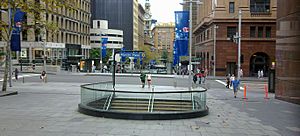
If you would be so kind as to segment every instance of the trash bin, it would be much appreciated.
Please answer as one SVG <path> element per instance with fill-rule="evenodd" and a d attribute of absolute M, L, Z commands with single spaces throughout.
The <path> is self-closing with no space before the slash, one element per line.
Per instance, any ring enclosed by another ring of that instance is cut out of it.
<path fill-rule="evenodd" d="M 269 71 L 268 76 L 269 74 L 268 81 L 268 92 L 271 93 L 275 93 L 275 69 L 269 69 Z"/>

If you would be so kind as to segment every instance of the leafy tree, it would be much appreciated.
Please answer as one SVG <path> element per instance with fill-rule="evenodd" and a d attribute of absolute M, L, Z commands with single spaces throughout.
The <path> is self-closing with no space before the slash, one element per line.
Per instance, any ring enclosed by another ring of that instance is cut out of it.
<path fill-rule="evenodd" d="M 143 59 L 144 64 L 147 63 L 145 64 L 149 64 L 150 60 L 157 60 L 157 58 L 158 56 L 156 51 L 154 50 L 155 51 L 151 51 L 151 46 L 146 45 L 142 45 L 140 48 L 140 50 L 144 51 L 145 55 L 144 61 Z"/>
<path fill-rule="evenodd" d="M 60 14 L 62 13 L 62 9 L 67 10 L 73 11 L 76 10 L 77 5 L 75 4 L 73 0 L 40 0 L 40 2 L 36 2 L 35 0 L 2 0 L 0 1 L 1 5 L 1 12 L 6 11 L 8 14 L 10 11 L 10 17 L 8 16 L 9 21 L 5 21 L 0 19 L 0 31 L 0 35 L 2 38 L 6 43 L 6 54 L 5 67 L 4 78 L 2 87 L 2 91 L 6 91 L 7 89 L 7 80 L 8 76 L 9 66 L 11 62 L 11 48 L 10 43 L 12 35 L 13 25 L 17 22 L 14 22 L 14 18 L 16 14 L 17 9 L 19 9 L 24 12 L 26 13 L 27 17 L 31 17 L 33 22 L 28 23 L 24 23 L 24 28 L 40 28 L 40 31 L 45 34 L 50 34 L 47 36 L 45 36 L 47 41 L 47 38 L 52 37 L 51 35 L 56 33 L 59 29 L 58 25 L 54 22 L 52 22 L 46 19 L 47 15 L 47 14 L 52 13 Z M 44 63 L 45 65 L 45 61 L 44 59 Z M 10 10 L 7 9 L 12 9 Z M 11 75 L 10 78 L 11 80 Z"/>
<path fill-rule="evenodd" d="M 90 58 L 95 59 L 100 57 L 100 49 L 93 48 L 92 50 L 91 48 L 90 54 Z"/>

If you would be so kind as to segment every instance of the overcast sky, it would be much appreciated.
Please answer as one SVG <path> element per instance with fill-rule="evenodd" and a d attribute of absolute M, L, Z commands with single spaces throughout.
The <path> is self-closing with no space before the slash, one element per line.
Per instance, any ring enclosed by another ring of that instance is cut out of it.
<path fill-rule="evenodd" d="M 150 0 L 151 7 L 152 19 L 156 19 L 159 22 L 175 22 L 174 15 L 174 11 L 181 11 L 182 9 L 182 5 L 178 4 L 183 1 L 181 0 Z M 145 0 L 139 0 L 139 4 L 140 2 L 143 6 L 144 7 Z"/>

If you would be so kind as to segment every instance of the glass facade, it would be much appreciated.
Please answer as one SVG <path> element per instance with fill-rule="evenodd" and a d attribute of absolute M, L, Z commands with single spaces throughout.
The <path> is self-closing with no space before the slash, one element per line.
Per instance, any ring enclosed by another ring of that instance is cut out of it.
<path fill-rule="evenodd" d="M 92 19 L 90 20 L 108 20 L 108 28 L 113 29 L 123 30 L 124 41 L 124 47 L 129 50 L 133 49 L 133 1 L 131 0 L 91 0 L 91 7 Z"/>

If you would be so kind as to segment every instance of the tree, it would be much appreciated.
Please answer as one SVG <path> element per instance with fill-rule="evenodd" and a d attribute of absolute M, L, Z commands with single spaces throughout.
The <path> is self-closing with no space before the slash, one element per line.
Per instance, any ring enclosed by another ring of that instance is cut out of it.
<path fill-rule="evenodd" d="M 48 13 L 54 13 L 61 14 L 61 10 L 63 9 L 73 11 L 71 10 L 76 10 L 76 3 L 73 2 L 73 0 L 41 0 L 38 2 L 34 0 L 1 0 L 1 12 L 6 12 L 8 16 L 8 20 L 6 21 L 0 19 L 0 35 L 2 39 L 6 42 L 6 55 L 3 85 L 2 86 L 2 91 L 6 91 L 7 89 L 7 83 L 8 73 L 10 74 L 9 78 L 11 82 L 11 72 L 9 72 L 9 65 L 11 65 L 11 47 L 10 43 L 12 36 L 13 27 L 16 22 L 14 22 L 14 18 L 16 14 L 17 9 L 19 9 L 27 14 L 28 17 L 31 17 L 33 22 L 29 23 L 32 25 L 25 23 L 24 28 L 34 28 L 39 27 L 39 29 L 43 29 L 42 33 L 49 34 L 55 34 L 58 30 L 59 29 L 57 24 L 46 19 Z M 46 60 L 44 58 L 44 65 Z M 53 36 L 49 36 L 47 37 L 51 37 Z"/>
<path fill-rule="evenodd" d="M 143 62 L 148 63 L 151 61 L 149 60 L 157 60 L 157 55 L 155 54 L 157 54 L 155 50 L 153 51 L 151 51 L 151 46 L 146 45 L 142 45 L 140 48 L 140 50 L 144 51 L 145 54 L 145 58 L 144 58 Z"/>
<path fill-rule="evenodd" d="M 90 58 L 95 59 L 100 58 L 100 49 L 94 48 L 92 50 L 91 48 L 90 54 Z"/>

